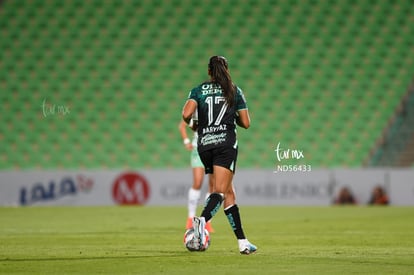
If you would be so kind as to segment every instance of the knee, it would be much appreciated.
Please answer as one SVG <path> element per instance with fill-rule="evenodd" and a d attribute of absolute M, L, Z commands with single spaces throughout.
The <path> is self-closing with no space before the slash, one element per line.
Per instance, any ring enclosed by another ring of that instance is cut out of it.
<path fill-rule="evenodd" d="M 235 202 L 235 194 L 233 189 L 230 189 L 232 190 L 226 192 L 224 196 L 226 204 L 225 202 L 226 205 L 234 204 Z"/>

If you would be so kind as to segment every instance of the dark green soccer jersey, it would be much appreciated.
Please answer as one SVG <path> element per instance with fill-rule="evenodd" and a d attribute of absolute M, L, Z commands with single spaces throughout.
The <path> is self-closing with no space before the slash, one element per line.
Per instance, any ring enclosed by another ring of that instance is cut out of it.
<path fill-rule="evenodd" d="M 246 100 L 241 89 L 237 87 L 237 90 L 235 98 L 235 104 L 231 107 L 228 106 L 223 95 L 223 92 L 220 85 L 212 82 L 205 82 L 194 88 L 190 92 L 188 99 L 191 99 L 197 102 L 198 120 L 198 150 L 201 152 L 214 148 L 225 146 L 237 147 L 236 130 L 236 124 L 235 120 L 237 111 L 247 108 Z"/>

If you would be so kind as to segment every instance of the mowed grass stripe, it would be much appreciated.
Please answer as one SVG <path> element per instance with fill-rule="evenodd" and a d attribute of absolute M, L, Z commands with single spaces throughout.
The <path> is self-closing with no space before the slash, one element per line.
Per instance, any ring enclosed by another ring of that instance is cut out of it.
<path fill-rule="evenodd" d="M 250 241 L 260 247 L 257 254 L 249 256 L 239 255 L 236 240 L 222 211 L 212 220 L 216 232 L 211 235 L 212 241 L 208 251 L 201 253 L 189 253 L 182 244 L 186 214 L 186 207 L 60 207 L 0 208 L 0 274 L 195 274 L 368 274 L 414 274 L 414 207 L 248 207 L 240 205 L 244 228 Z"/>

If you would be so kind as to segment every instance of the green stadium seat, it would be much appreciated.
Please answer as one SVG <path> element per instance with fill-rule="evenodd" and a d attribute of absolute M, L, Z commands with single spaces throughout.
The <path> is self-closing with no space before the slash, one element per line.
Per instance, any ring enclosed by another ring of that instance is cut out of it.
<path fill-rule="evenodd" d="M 0 11 L 0 99 L 2 103 L 0 138 L 5 145 L 0 151 L 0 169 L 29 168 L 70 168 L 125 167 L 142 168 L 188 167 L 188 152 L 183 150 L 177 127 L 182 106 L 191 88 L 207 78 L 207 63 L 209 55 L 222 54 L 228 57 L 233 80 L 245 91 L 252 118 L 252 128 L 245 132 L 240 129 L 240 167 L 274 168 L 274 148 L 278 141 L 304 149 L 314 167 L 360 166 L 381 134 L 413 77 L 414 7 L 410 1 L 338 1 L 324 2 L 272 1 L 258 5 L 255 1 L 243 1 L 236 5 L 218 0 L 196 3 L 186 0 L 165 2 L 145 0 L 141 1 L 35 1 L 3 1 Z M 50 104 L 70 106 L 70 114 L 43 116 L 41 106 L 44 99 Z M 205 13 L 212 7 L 211 14 Z"/>

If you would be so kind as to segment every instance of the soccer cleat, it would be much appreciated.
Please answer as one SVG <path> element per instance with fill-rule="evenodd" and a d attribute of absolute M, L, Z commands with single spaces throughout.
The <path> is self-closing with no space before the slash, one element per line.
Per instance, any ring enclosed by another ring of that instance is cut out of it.
<path fill-rule="evenodd" d="M 187 230 L 193 228 L 192 221 L 193 223 L 193 219 L 192 217 L 188 217 L 187 220 L 185 229 Z M 207 222 L 205 227 L 208 232 L 210 233 L 214 233 L 215 231 L 211 224 L 211 221 L 210 221 L 208 222 Z"/>
<path fill-rule="evenodd" d="M 201 245 L 202 244 L 205 237 L 205 224 L 206 226 L 205 218 L 203 217 L 194 217 L 193 219 L 194 237 L 195 241 L 199 243 L 201 247 Z"/>
<path fill-rule="evenodd" d="M 249 255 L 256 252 L 257 251 L 257 247 L 249 242 L 247 239 L 243 239 L 245 240 L 238 240 L 239 245 L 239 249 L 240 253 L 245 255 Z"/>
<path fill-rule="evenodd" d="M 193 227 L 192 222 L 193 218 L 192 220 L 192 217 L 188 217 L 187 220 L 186 224 L 186 228 L 187 230 Z"/>

